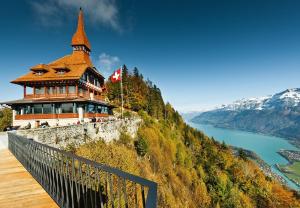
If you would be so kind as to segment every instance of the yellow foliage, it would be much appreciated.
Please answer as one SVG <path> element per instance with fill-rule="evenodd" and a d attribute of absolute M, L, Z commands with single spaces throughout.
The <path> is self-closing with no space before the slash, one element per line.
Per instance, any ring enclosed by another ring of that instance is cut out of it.
<path fill-rule="evenodd" d="M 216 142 L 197 131 L 183 124 L 176 124 L 170 121 L 160 121 L 152 118 L 141 112 L 144 122 L 138 132 L 138 137 L 145 139 L 149 147 L 147 154 L 143 157 L 138 156 L 133 146 L 123 144 L 128 144 L 127 137 L 121 141 L 108 143 L 101 141 L 83 145 L 76 150 L 76 154 L 101 163 L 105 163 L 109 165 L 154 181 L 158 183 L 158 206 L 165 208 L 210 208 L 214 207 L 237 208 L 265 207 L 292 208 L 300 207 L 294 193 L 284 188 L 277 183 L 268 181 L 257 165 L 250 161 L 245 161 L 235 157 L 229 149 Z"/>

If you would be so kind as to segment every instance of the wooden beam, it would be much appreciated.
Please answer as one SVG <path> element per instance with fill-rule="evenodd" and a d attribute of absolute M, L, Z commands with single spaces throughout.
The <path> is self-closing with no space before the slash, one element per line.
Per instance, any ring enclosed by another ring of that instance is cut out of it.
<path fill-rule="evenodd" d="M 24 98 L 25 98 L 27 93 L 26 92 L 26 84 L 24 84 L 24 90 L 23 95 L 24 93 Z"/>
<path fill-rule="evenodd" d="M 76 83 L 76 96 L 78 96 L 78 83 Z"/>
<path fill-rule="evenodd" d="M 70 86 L 66 85 L 66 93 L 67 97 L 69 93 L 69 87 Z"/>
<path fill-rule="evenodd" d="M 47 93 L 47 86 L 45 84 L 44 89 L 44 94 L 46 97 Z"/>

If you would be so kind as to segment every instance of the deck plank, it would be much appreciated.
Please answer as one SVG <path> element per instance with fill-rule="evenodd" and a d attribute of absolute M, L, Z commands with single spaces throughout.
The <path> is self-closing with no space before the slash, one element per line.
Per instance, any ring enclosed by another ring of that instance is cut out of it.
<path fill-rule="evenodd" d="M 22 207 L 31 208 L 58 208 L 57 204 L 53 200 L 34 178 L 30 175 L 18 160 L 7 150 L 0 150 L 0 207 L 13 208 L 24 208 Z"/>

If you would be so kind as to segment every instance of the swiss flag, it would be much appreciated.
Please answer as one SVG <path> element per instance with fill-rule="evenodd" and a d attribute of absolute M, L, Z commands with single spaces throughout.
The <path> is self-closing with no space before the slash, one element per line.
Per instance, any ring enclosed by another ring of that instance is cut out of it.
<path fill-rule="evenodd" d="M 119 69 L 115 71 L 111 76 L 111 81 L 114 83 L 120 81 L 121 81 L 121 69 Z"/>

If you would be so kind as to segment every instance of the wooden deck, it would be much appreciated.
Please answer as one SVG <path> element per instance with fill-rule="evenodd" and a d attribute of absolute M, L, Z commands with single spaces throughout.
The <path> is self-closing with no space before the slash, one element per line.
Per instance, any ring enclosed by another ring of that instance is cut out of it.
<path fill-rule="evenodd" d="M 58 207 L 56 204 L 40 185 L 26 170 L 16 158 L 7 150 L 0 150 L 0 207 L 11 208 L 54 208 Z"/>

